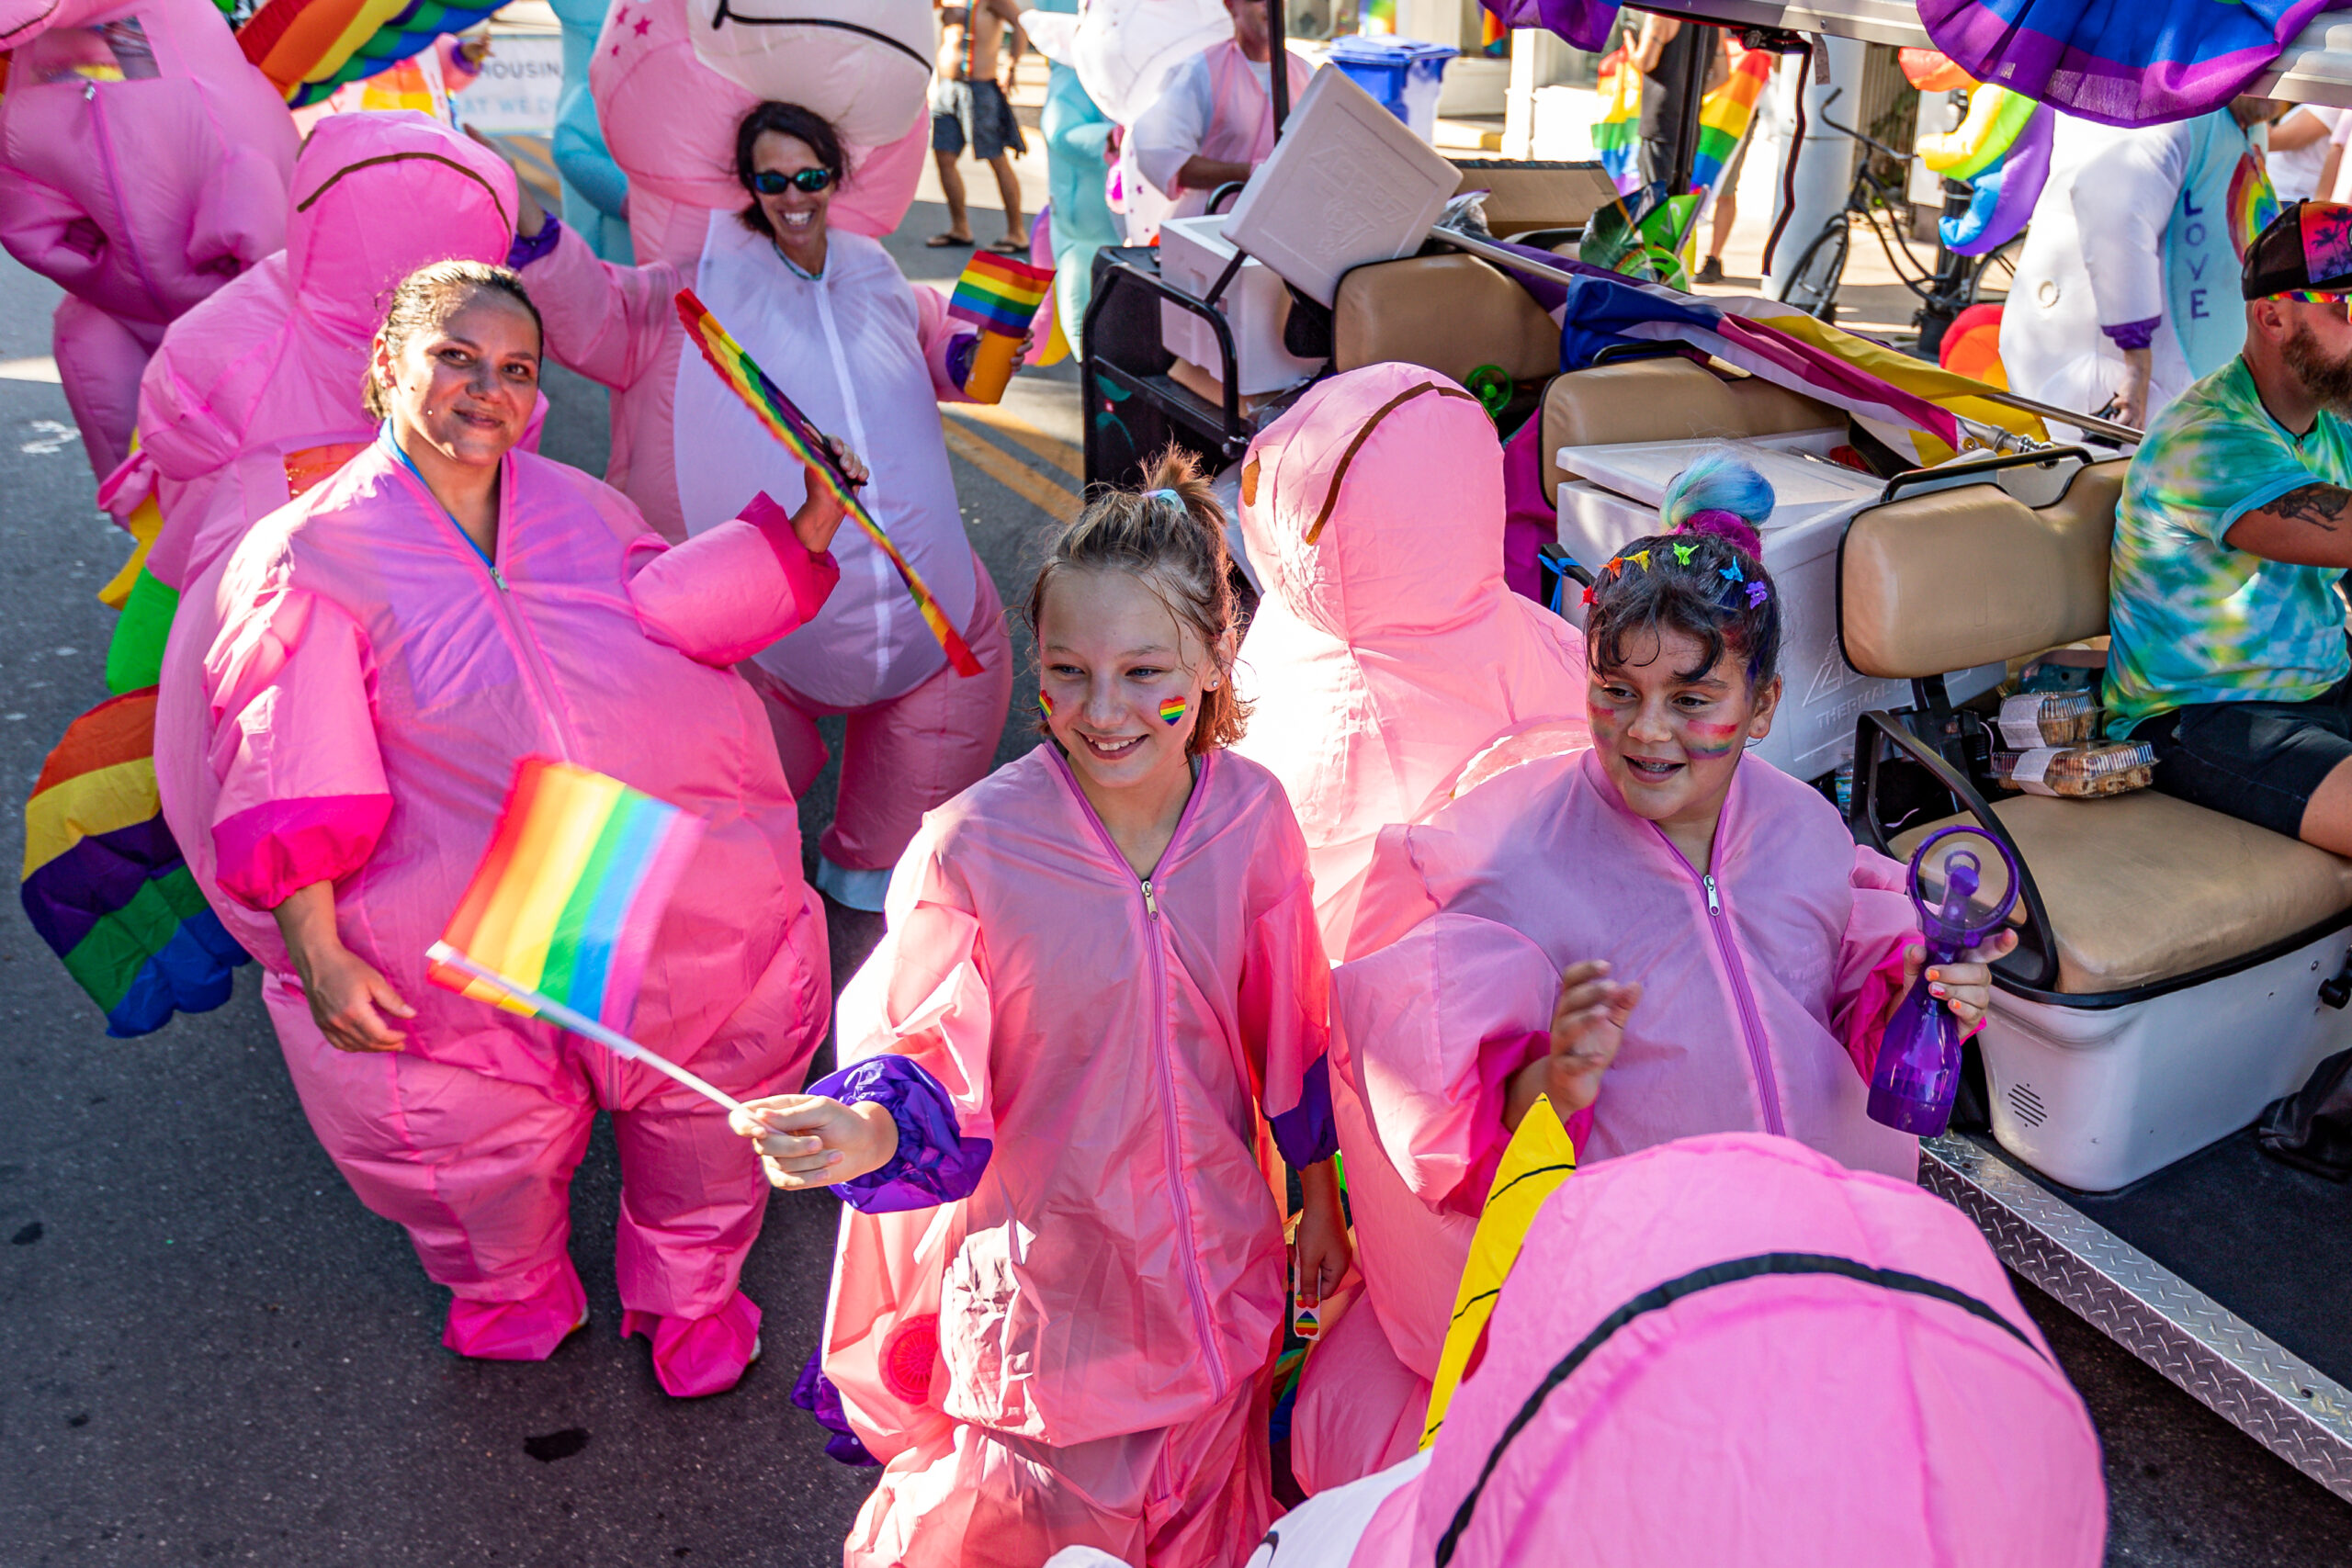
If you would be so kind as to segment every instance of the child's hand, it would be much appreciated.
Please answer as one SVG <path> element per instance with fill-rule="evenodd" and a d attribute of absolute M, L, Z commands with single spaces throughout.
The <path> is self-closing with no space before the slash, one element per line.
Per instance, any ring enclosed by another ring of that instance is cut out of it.
<path fill-rule="evenodd" d="M 1336 1175 L 1330 1161 L 1300 1170 L 1304 1203 L 1295 1234 L 1293 1258 L 1298 1306 L 1317 1307 L 1345 1276 L 1352 1257 Z"/>
<path fill-rule="evenodd" d="M 1564 1122 L 1597 1100 L 1600 1078 L 1621 1047 L 1624 1024 L 1644 991 L 1639 983 L 1615 983 L 1605 978 L 1611 967 L 1605 960 L 1575 964 L 1563 972 L 1560 993 L 1550 1025 L 1551 1047 L 1545 1057 L 1521 1069 L 1510 1080 L 1504 1114 L 1506 1125 L 1514 1132 L 1538 1097 L 1549 1098 L 1555 1113 Z"/>
<path fill-rule="evenodd" d="M 1992 985 L 1991 964 L 2013 951 L 2018 942 L 2015 931 L 2004 930 L 1988 942 L 1965 951 L 1959 961 L 1927 971 L 1932 995 L 1943 1000 L 1966 1032 L 1973 1031 L 1982 1021 L 1990 1003 Z M 1921 975 L 1927 957 L 1925 946 L 1914 944 L 1905 949 L 1904 980 L 1889 1010 L 1889 1019 Z"/>
<path fill-rule="evenodd" d="M 790 1094 L 752 1101 L 729 1118 L 736 1133 L 752 1139 L 771 1185 L 789 1190 L 804 1190 L 851 1180 L 882 1168 L 897 1154 L 898 1129 L 887 1108 L 872 1101 L 850 1105 L 825 1097 Z"/>
<path fill-rule="evenodd" d="M 833 536 L 847 513 L 817 466 L 809 465 L 805 471 L 805 501 L 793 515 L 792 525 L 797 538 L 812 556 L 822 556 L 830 547 Z M 866 483 L 870 476 L 863 461 L 840 438 L 824 437 L 827 449 L 838 462 L 853 490 Z"/>

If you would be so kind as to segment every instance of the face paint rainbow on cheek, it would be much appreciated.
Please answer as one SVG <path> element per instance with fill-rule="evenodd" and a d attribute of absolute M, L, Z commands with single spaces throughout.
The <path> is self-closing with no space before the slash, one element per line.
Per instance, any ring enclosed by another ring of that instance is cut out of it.
<path fill-rule="evenodd" d="M 1742 727 L 1736 724 L 1711 724 L 1687 719 L 1684 724 L 1690 737 L 1685 742 L 1685 750 L 1692 758 L 1713 760 L 1725 756 L 1740 747 Z"/>
<path fill-rule="evenodd" d="M 1038 705 L 1043 716 L 1049 720 L 1053 715 L 1054 709 L 1050 696 L 1041 690 L 1037 698 Z"/>
<path fill-rule="evenodd" d="M 1159 715 L 1164 723 L 1171 727 L 1179 723 L 1189 710 L 1189 701 L 1181 697 L 1169 697 L 1160 703 L 1158 709 Z"/>

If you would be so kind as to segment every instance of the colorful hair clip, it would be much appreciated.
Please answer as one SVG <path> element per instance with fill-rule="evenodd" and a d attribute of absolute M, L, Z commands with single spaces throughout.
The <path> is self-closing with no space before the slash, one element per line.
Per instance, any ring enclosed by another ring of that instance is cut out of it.
<path fill-rule="evenodd" d="M 1730 582 L 1736 583 L 1744 581 L 1744 576 L 1736 559 L 1720 570 L 1720 575 Z"/>
<path fill-rule="evenodd" d="M 1769 597 L 1769 590 L 1763 582 L 1751 581 L 1747 584 L 1747 603 L 1750 609 L 1760 605 Z"/>
<path fill-rule="evenodd" d="M 1683 545 L 1678 544 L 1671 547 L 1680 565 L 1687 566 L 1690 564 L 1696 547 L 1692 545 Z"/>
<path fill-rule="evenodd" d="M 1170 488 L 1159 488 L 1147 492 L 1147 499 L 1155 500 L 1164 499 L 1180 508 L 1183 506 L 1182 498 L 1178 491 Z"/>
<path fill-rule="evenodd" d="M 1602 565 L 1600 571 L 1604 573 L 1622 573 L 1623 567 L 1623 558 L 1613 557 Z"/>
<path fill-rule="evenodd" d="M 1648 570 L 1650 552 L 1646 549 L 1624 557 L 1623 559 L 1639 563 L 1645 570 Z"/>
<path fill-rule="evenodd" d="M 1588 607 L 1594 605 L 1597 601 L 1597 597 L 1594 587 L 1589 584 L 1582 588 L 1581 603 Z"/>

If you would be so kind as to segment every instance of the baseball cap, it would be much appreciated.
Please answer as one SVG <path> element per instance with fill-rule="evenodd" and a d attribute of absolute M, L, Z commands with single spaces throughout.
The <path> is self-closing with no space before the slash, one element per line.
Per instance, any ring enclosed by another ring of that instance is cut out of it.
<path fill-rule="evenodd" d="M 2245 255 L 2242 277 L 2243 299 L 2251 301 L 2294 290 L 2352 291 L 2352 204 L 2311 200 L 2290 205 L 2263 229 Z"/>

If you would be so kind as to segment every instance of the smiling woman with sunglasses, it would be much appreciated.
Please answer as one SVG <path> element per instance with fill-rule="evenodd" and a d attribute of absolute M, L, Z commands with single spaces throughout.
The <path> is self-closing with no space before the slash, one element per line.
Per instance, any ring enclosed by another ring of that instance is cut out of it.
<path fill-rule="evenodd" d="M 795 793 L 806 792 L 829 756 L 816 722 L 829 715 L 849 716 L 839 807 L 820 842 L 816 883 L 836 907 L 878 912 L 890 869 L 926 812 L 978 780 L 991 763 L 1010 698 L 1011 658 L 1000 598 L 966 537 L 936 404 L 961 399 L 975 334 L 949 319 L 938 289 L 909 284 L 878 241 L 828 223 L 834 197 L 859 176 L 831 124 L 800 105 L 766 101 L 738 122 L 731 161 L 745 205 L 711 213 L 695 265 L 613 267 L 525 200 L 514 256 L 545 315 L 549 355 L 615 390 L 611 481 L 636 501 L 657 528 L 675 538 L 718 525 L 763 489 L 789 507 L 802 495 L 798 468 L 686 341 L 673 299 L 687 285 L 818 427 L 843 439 L 873 466 L 865 503 L 933 592 L 983 665 L 978 677 L 956 675 L 888 558 L 856 528 L 838 538 L 842 581 L 812 623 L 754 654 L 743 669 L 763 696 Z"/>

